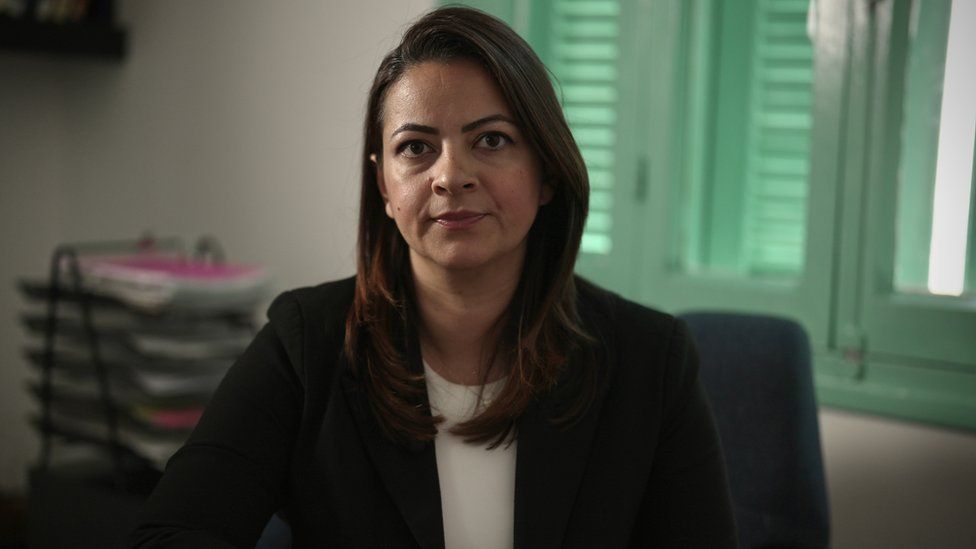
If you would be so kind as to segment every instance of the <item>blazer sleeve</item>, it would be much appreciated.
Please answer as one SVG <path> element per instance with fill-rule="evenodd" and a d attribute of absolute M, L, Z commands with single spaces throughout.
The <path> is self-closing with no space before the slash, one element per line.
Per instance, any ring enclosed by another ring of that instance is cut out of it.
<path fill-rule="evenodd" d="M 293 347 L 301 344 L 289 340 L 299 336 L 300 314 L 296 302 L 279 297 L 268 312 L 272 322 L 263 327 L 246 350 L 231 368 L 214 394 L 201 419 L 188 441 L 169 461 L 164 475 L 149 499 L 129 540 L 130 547 L 177 547 L 184 548 L 253 547 L 270 517 L 283 505 L 290 458 L 301 414 L 303 395 L 302 385 L 289 358 Z"/>
<path fill-rule="evenodd" d="M 647 518 L 636 534 L 634 546 L 709 548 L 737 547 L 737 538 L 723 456 L 717 432 L 707 399 L 698 376 L 698 356 L 684 323 L 676 319 L 672 334 L 665 373 L 665 388 L 664 417 L 648 483 L 641 507 L 641 516 Z"/>

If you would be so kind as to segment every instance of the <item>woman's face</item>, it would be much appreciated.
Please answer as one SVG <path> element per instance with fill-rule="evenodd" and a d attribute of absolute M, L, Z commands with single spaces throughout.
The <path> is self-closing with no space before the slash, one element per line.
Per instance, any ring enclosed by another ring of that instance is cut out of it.
<path fill-rule="evenodd" d="M 520 131 L 502 93 L 487 70 L 470 61 L 458 60 L 449 62 L 429 61 L 410 68 L 386 92 L 382 130 L 383 149 L 381 162 L 374 158 L 380 192 L 386 203 L 386 214 L 394 220 L 409 246 L 414 272 L 436 269 L 460 270 L 477 269 L 521 270 L 528 234 L 540 206 L 549 201 L 553 190 L 542 182 L 539 159 Z"/>

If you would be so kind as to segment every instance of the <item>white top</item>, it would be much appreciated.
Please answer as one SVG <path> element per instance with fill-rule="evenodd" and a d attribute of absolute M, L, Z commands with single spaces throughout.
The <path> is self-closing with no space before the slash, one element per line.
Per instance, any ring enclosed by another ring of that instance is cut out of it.
<path fill-rule="evenodd" d="M 482 401 L 479 408 L 478 395 L 482 386 L 466 386 L 449 382 L 434 371 L 425 361 L 424 366 L 428 396 L 433 413 L 444 417 L 445 421 L 439 424 L 435 447 L 446 549 L 491 548 L 512 548 L 514 541 L 514 495 L 517 440 L 507 446 L 503 444 L 492 450 L 487 450 L 487 444 L 479 445 L 466 443 L 462 438 L 448 432 L 451 427 L 476 415 L 504 385 L 504 379 L 485 385 Z"/>

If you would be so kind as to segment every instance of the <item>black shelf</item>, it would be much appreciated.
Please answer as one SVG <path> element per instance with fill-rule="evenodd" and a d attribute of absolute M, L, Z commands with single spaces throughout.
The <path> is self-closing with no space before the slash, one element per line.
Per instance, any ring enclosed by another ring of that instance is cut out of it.
<path fill-rule="evenodd" d="M 112 24 L 99 22 L 59 23 L 40 22 L 28 19 L 16 19 L 8 17 L 0 17 L 0 50 L 100 57 L 118 60 L 125 56 L 127 48 L 127 34 L 125 30 Z"/>

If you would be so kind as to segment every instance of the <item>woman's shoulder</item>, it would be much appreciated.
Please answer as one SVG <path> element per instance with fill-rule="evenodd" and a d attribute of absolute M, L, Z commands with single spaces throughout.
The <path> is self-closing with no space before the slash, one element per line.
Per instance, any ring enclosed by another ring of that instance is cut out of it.
<path fill-rule="evenodd" d="M 306 361 L 315 360 L 321 355 L 341 348 L 347 314 L 353 299 L 355 288 L 355 278 L 351 277 L 313 286 L 296 288 L 279 294 L 272 302 L 267 311 L 268 323 L 274 333 L 285 349 L 291 361 L 296 368 L 303 368 Z"/>
<path fill-rule="evenodd" d="M 697 376 L 697 355 L 690 333 L 682 321 L 672 315 L 638 303 L 577 277 L 577 291 L 581 315 L 587 328 L 604 343 L 615 370 L 615 377 L 619 383 L 629 384 L 633 387 L 645 387 L 648 379 L 656 380 L 652 384 L 674 389 L 685 386 Z"/>
<path fill-rule="evenodd" d="M 310 321 L 324 317 L 339 316 L 343 319 L 353 299 L 355 288 L 355 276 L 328 282 L 312 286 L 300 287 L 283 292 L 274 299 L 268 309 L 268 316 L 271 323 L 282 322 L 289 323 Z"/>

